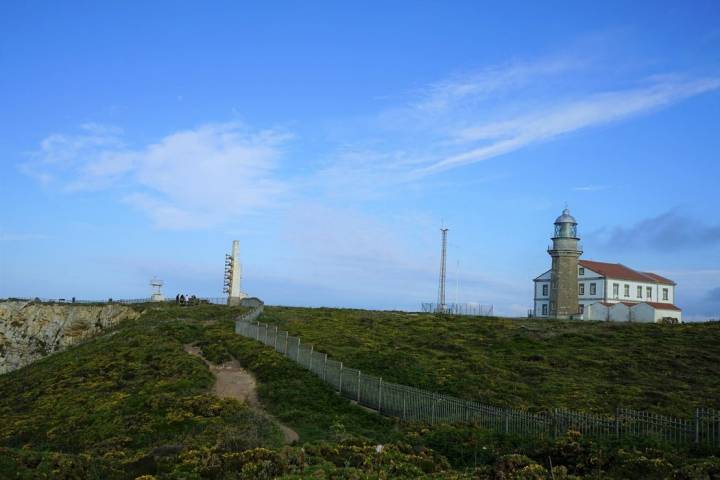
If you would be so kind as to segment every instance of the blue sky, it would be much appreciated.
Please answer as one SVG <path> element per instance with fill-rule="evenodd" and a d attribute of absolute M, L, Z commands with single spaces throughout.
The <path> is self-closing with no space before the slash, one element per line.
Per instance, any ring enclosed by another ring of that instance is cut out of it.
<path fill-rule="evenodd" d="M 720 80 L 720 4 L 714 1 L 630 2 L 306 2 L 5 2 L 0 7 L 0 206 L 0 295 L 91 298 L 148 296 L 151 276 L 163 278 L 166 292 L 221 296 L 224 255 L 239 238 L 245 274 L 243 290 L 276 304 L 412 309 L 436 298 L 440 225 L 449 227 L 449 301 L 490 303 L 503 315 L 524 315 L 532 304 L 532 279 L 550 265 L 546 251 L 554 219 L 567 203 L 578 220 L 586 259 L 615 262 L 665 275 L 678 282 L 678 303 L 692 320 L 720 316 L 720 216 L 718 212 Z"/>

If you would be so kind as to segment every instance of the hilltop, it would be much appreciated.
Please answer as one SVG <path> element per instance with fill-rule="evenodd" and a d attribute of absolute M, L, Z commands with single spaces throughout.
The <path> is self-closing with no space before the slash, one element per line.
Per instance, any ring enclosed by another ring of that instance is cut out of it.
<path fill-rule="evenodd" d="M 709 478 L 705 473 L 720 470 L 720 461 L 708 455 L 719 453 L 638 440 L 635 444 L 598 444 L 571 433 L 559 440 L 523 439 L 491 434 L 471 426 L 401 424 L 354 405 L 340 397 L 314 375 L 258 342 L 235 335 L 233 319 L 244 309 L 211 305 L 187 307 L 149 304 L 135 307 L 141 315 L 121 321 L 113 330 L 0 377 L 0 419 L 0 478 L 64 478 L 133 479 L 147 474 L 159 478 L 413 478 L 597 478 Z M 349 363 L 363 359 L 382 366 L 382 357 L 395 362 L 396 375 L 420 375 L 429 362 L 444 358 L 437 350 L 441 337 L 411 358 L 426 361 L 415 369 L 396 361 L 402 356 L 377 338 L 392 330 L 389 318 L 418 321 L 420 327 L 431 318 L 396 313 L 317 309 L 291 309 L 269 307 L 263 321 L 300 318 L 294 328 L 317 328 L 327 319 L 325 349 L 336 335 L 356 344 L 344 346 L 338 357 L 355 352 Z M 257 386 L 257 403 L 217 398 L 213 366 L 233 361 L 252 374 Z M 496 340 L 510 361 L 514 342 L 523 350 L 525 341 L 518 331 L 511 343 L 501 343 L 504 333 L 497 333 Z M 285 446 L 281 428 L 284 424 L 299 434 L 298 444 Z M 412 325 L 405 325 L 404 334 L 398 334 L 396 346 L 403 352 L 412 336 Z M 548 458 L 552 458 L 553 470 L 550 474 Z"/>
<path fill-rule="evenodd" d="M 500 406 L 539 411 L 560 407 L 584 411 L 611 413 L 619 406 L 674 416 L 690 417 L 696 407 L 720 407 L 720 322 L 673 325 L 499 318 L 320 308 L 315 309 L 276 307 L 264 309 L 263 322 L 275 324 L 337 360 L 390 381 Z"/>

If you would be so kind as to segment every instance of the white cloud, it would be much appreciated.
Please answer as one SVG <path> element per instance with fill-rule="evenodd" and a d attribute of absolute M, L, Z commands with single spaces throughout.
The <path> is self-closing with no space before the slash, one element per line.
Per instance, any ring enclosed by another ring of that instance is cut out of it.
<path fill-rule="evenodd" d="M 625 119 L 631 116 L 648 112 L 699 94 L 720 88 L 720 78 L 704 78 L 693 80 L 664 79 L 644 88 L 603 92 L 589 95 L 577 100 L 556 102 L 554 106 L 532 106 L 525 112 L 510 118 L 488 122 L 483 121 L 467 127 L 463 127 L 448 133 L 456 143 L 466 144 L 485 142 L 480 145 L 448 156 L 415 171 L 420 176 L 434 173 L 485 160 L 520 149 L 524 147 L 582 129 Z"/>
<path fill-rule="evenodd" d="M 42 175 L 62 184 L 64 190 L 73 191 L 115 187 L 131 191 L 122 195 L 123 201 L 147 214 L 157 226 L 164 228 L 200 228 L 219 224 L 233 218 L 253 213 L 275 204 L 287 188 L 277 177 L 282 145 L 289 139 L 289 135 L 274 131 L 252 131 L 236 123 L 206 125 L 170 134 L 156 143 L 135 149 L 128 148 L 122 141 L 118 130 L 91 124 L 82 127 L 83 131 L 80 135 L 51 135 L 41 143 L 41 147 L 24 169 L 35 176 Z"/>

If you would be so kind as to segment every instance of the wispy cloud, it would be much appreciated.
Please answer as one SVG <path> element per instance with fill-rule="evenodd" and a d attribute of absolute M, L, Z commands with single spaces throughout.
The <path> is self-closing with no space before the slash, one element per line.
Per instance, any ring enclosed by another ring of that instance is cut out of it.
<path fill-rule="evenodd" d="M 15 241 L 21 241 L 44 240 L 49 238 L 49 236 L 44 234 L 28 233 L 18 233 L 0 232 L 0 241 L 6 241 L 10 242 Z"/>
<path fill-rule="evenodd" d="M 589 94 L 581 98 L 570 100 L 560 100 L 551 105 L 546 104 L 546 100 L 537 100 L 542 106 L 530 105 L 526 111 L 508 118 L 490 121 L 479 121 L 468 126 L 460 127 L 448 132 L 449 139 L 461 144 L 467 144 L 469 148 L 447 156 L 415 171 L 419 175 L 426 175 L 482 161 L 515 151 L 528 146 L 579 130 L 618 121 L 678 102 L 684 99 L 720 88 L 720 78 L 707 78 L 684 80 L 666 78 L 654 81 L 646 87 Z"/>
<path fill-rule="evenodd" d="M 572 188 L 573 191 L 582 192 L 593 192 L 606 190 L 610 188 L 610 186 L 604 185 L 587 185 L 583 186 L 577 186 Z"/>
<path fill-rule="evenodd" d="M 453 76 L 449 78 L 432 83 L 419 90 L 420 98 L 410 103 L 412 108 L 423 114 L 438 114 L 454 110 L 458 108 L 467 108 L 476 105 L 492 96 L 525 88 L 536 82 L 549 77 L 553 77 L 580 68 L 584 62 L 577 58 L 565 57 L 543 59 L 531 62 L 523 62 L 517 61 L 485 68 L 478 71 Z"/>
<path fill-rule="evenodd" d="M 94 125 L 82 126 L 82 133 L 75 135 L 51 135 L 41 143 L 41 147 L 22 168 L 35 177 L 42 176 L 48 182 L 55 182 L 67 191 L 74 191 L 116 187 L 126 193 L 119 196 L 124 202 L 147 214 L 157 226 L 164 228 L 201 228 L 219 224 L 229 219 L 256 212 L 275 203 L 287 187 L 276 176 L 283 147 L 290 137 L 284 133 L 270 130 L 254 131 L 235 123 L 203 125 L 197 128 L 173 133 L 152 144 L 131 149 L 123 142 L 120 130 Z"/>

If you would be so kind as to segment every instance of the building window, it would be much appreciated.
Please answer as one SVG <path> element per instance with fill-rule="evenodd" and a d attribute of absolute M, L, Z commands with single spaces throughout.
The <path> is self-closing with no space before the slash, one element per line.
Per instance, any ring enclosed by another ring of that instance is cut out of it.
<path fill-rule="evenodd" d="M 590 295 L 596 295 L 596 283 L 590 283 Z"/>
<path fill-rule="evenodd" d="M 580 295 L 584 295 L 585 293 L 585 285 L 582 283 L 580 283 L 579 286 L 579 293 Z"/>
<path fill-rule="evenodd" d="M 668 290 L 667 288 L 663 288 L 663 295 L 662 297 L 664 301 L 668 301 Z"/>
<path fill-rule="evenodd" d="M 579 267 L 579 275 L 583 275 L 585 274 L 585 270 L 584 267 Z"/>
<path fill-rule="evenodd" d="M 627 284 L 625 284 L 624 287 L 624 297 L 630 297 L 630 286 Z"/>
<path fill-rule="evenodd" d="M 651 299 L 652 299 L 652 287 L 646 287 L 646 298 Z"/>
<path fill-rule="evenodd" d="M 584 313 L 584 306 L 583 304 L 579 304 L 579 313 L 582 314 Z"/>
<path fill-rule="evenodd" d="M 618 298 L 619 294 L 619 285 L 618 283 L 614 283 L 613 286 L 613 294 L 614 298 Z"/>
<path fill-rule="evenodd" d="M 542 294 L 543 296 L 547 296 L 548 294 L 548 286 L 547 284 L 543 284 L 542 287 Z"/>
<path fill-rule="evenodd" d="M 544 316 L 548 314 L 548 305 L 544 303 L 542 305 L 542 315 L 544 315 Z"/>
<path fill-rule="evenodd" d="M 643 287 L 639 286 L 637 288 L 637 298 L 642 298 L 642 288 Z"/>

